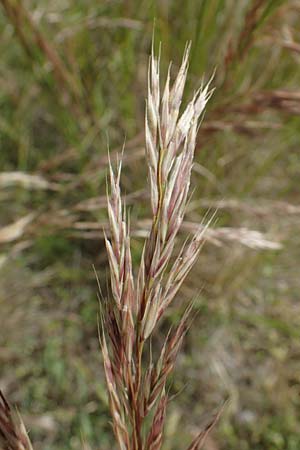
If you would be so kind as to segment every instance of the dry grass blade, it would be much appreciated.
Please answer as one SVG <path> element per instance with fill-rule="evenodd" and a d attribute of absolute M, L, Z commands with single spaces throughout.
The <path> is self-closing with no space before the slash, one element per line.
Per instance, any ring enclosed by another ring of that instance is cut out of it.
<path fill-rule="evenodd" d="M 249 248 L 254 249 L 280 250 L 282 247 L 282 243 L 271 240 L 261 232 L 254 230 L 250 230 L 247 228 L 235 228 L 225 227 L 223 228 L 219 228 L 215 230 L 209 230 L 207 238 L 213 240 L 215 239 L 221 241 L 233 241 L 238 242 L 243 245 Z"/>
<path fill-rule="evenodd" d="M 234 199 L 210 200 L 201 200 L 201 205 L 212 208 L 234 210 L 246 212 L 246 213 L 260 215 L 258 216 L 270 215 L 274 213 L 284 215 L 300 215 L 300 206 L 286 202 L 282 201 L 275 201 L 251 202 L 251 203 Z"/>
<path fill-rule="evenodd" d="M 32 446 L 21 418 L 17 413 L 12 411 L 2 392 L 0 390 L 0 446 L 1 450 L 33 450 Z"/>
<path fill-rule="evenodd" d="M 0 243 L 6 243 L 14 241 L 18 239 L 23 235 L 25 231 L 27 226 L 32 222 L 35 216 L 35 213 L 31 213 L 11 224 L 4 227 L 0 228 Z"/>
<path fill-rule="evenodd" d="M 39 175 L 32 175 L 22 172 L 2 172 L 0 175 L 0 187 L 20 186 L 24 188 L 31 189 L 54 190 L 59 190 L 59 184 L 49 182 L 45 179 Z"/>

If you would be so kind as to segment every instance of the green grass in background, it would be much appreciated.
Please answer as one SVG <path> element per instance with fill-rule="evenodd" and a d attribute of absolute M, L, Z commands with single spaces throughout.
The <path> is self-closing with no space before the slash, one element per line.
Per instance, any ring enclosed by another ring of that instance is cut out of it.
<path fill-rule="evenodd" d="M 187 216 L 188 221 L 199 222 L 209 207 L 219 206 L 217 227 L 242 228 L 262 231 L 271 239 L 282 243 L 282 250 L 252 250 L 235 240 L 208 243 L 177 304 L 183 306 L 185 297 L 198 295 L 195 305 L 199 313 L 180 356 L 171 389 L 176 396 L 170 405 L 166 449 L 179 449 L 179 438 L 188 441 L 203 419 L 203 414 L 211 411 L 229 394 L 230 402 L 206 449 L 259 450 L 299 449 L 300 324 L 299 297 L 299 114 L 300 56 L 299 9 L 296 1 L 188 0 L 184 3 L 177 1 L 32 1 L 0 0 L 0 165 L 2 171 L 38 175 L 48 182 L 47 187 L 26 187 L 23 182 L 7 184 L 1 177 L 0 244 L 0 292 L 1 324 L 0 385 L 12 402 L 17 404 L 29 429 L 35 449 L 82 449 L 82 436 L 95 448 L 112 449 L 112 438 L 97 335 L 97 310 L 96 285 L 92 265 L 97 267 L 105 292 L 107 264 L 101 236 L 101 225 L 107 220 L 104 206 L 107 146 L 114 152 L 120 150 L 126 137 L 123 184 L 128 197 L 133 223 L 148 216 L 148 200 L 145 196 L 146 169 L 143 158 L 143 126 L 148 62 L 154 21 L 156 42 L 162 41 L 162 71 L 166 71 L 170 59 L 177 68 L 186 40 L 193 40 L 188 91 L 194 90 L 203 75 L 207 80 L 215 70 L 214 84 L 216 88 L 200 131 L 193 181 L 195 191 Z M 32 213 L 31 221 L 17 238 L 4 241 L 2 228 Z M 138 238 L 133 241 L 134 258 L 138 259 L 140 244 Z M 176 306 L 164 326 L 177 321 Z"/>

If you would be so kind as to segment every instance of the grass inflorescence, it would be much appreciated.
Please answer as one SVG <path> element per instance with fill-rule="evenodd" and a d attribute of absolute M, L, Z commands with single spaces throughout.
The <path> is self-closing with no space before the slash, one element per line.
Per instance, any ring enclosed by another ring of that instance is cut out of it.
<path fill-rule="evenodd" d="M 188 326 L 191 308 L 187 308 L 175 330 L 168 333 L 157 361 L 153 359 L 151 341 L 155 330 L 198 257 L 202 245 L 205 228 L 201 227 L 183 246 L 176 258 L 171 262 L 174 252 L 175 241 L 183 221 L 189 192 L 191 172 L 199 123 L 210 95 L 209 84 L 199 88 L 183 112 L 179 114 L 187 75 L 189 50 L 189 45 L 185 51 L 182 63 L 174 82 L 170 87 L 170 68 L 163 92 L 160 94 L 160 82 L 159 61 L 152 52 L 149 67 L 145 128 L 147 161 L 150 184 L 150 194 L 153 218 L 149 235 L 145 240 L 137 276 L 134 279 L 130 243 L 130 233 L 127 215 L 121 195 L 120 182 L 122 162 L 119 162 L 115 174 L 110 163 L 110 192 L 108 196 L 109 236 L 105 238 L 110 268 L 112 297 L 103 310 L 102 351 L 114 431 L 120 450 L 157 450 L 161 448 L 163 437 L 163 429 L 167 405 L 167 380 L 174 367 L 177 355 Z M 152 418 L 146 431 L 145 427 L 149 414 Z M 148 347 L 148 360 L 144 359 L 145 347 Z M 195 444 L 192 448 L 201 448 Z"/>

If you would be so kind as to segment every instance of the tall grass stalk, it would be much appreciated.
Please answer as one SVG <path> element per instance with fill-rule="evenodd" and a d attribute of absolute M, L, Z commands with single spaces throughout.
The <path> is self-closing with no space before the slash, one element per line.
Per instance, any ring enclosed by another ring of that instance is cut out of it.
<path fill-rule="evenodd" d="M 185 242 L 178 255 L 174 258 L 174 248 L 175 240 L 183 221 L 189 192 L 191 173 L 198 129 L 206 104 L 212 93 L 208 84 L 199 88 L 182 113 L 180 113 L 183 94 L 187 76 L 190 45 L 187 45 L 180 69 L 171 87 L 169 68 L 164 89 L 160 91 L 160 80 L 159 59 L 152 53 L 149 64 L 148 79 L 148 91 L 145 122 L 146 154 L 149 175 L 152 213 L 152 223 L 150 233 L 144 244 L 137 276 L 134 278 L 131 255 L 129 222 L 120 189 L 121 161 L 115 171 L 109 162 L 109 191 L 107 197 L 109 224 L 109 237 L 104 237 L 109 261 L 112 298 L 106 302 L 102 312 L 103 329 L 101 343 L 114 433 L 120 450 L 157 450 L 161 448 L 168 397 L 166 386 L 168 378 L 174 368 L 176 358 L 189 325 L 192 306 L 188 306 L 176 328 L 168 333 L 157 360 L 153 355 L 151 343 L 153 335 L 166 310 L 173 300 L 198 257 L 204 238 L 205 227 L 201 226 L 194 236 Z M 201 448 L 205 435 L 202 431 L 191 445 L 189 450 Z"/>

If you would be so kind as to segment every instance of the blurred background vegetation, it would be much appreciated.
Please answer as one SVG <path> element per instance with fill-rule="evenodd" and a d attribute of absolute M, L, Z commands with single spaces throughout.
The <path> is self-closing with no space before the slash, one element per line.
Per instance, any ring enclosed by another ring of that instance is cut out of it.
<path fill-rule="evenodd" d="M 105 224 L 105 185 L 108 145 L 114 159 L 125 141 L 123 184 L 132 217 L 134 259 L 139 257 L 141 236 L 145 231 L 150 210 L 147 191 L 143 128 L 147 73 L 154 19 L 156 42 L 162 41 L 162 70 L 165 74 L 170 59 L 177 68 L 187 40 L 193 40 L 188 95 L 215 71 L 214 85 L 216 89 L 200 130 L 193 176 L 194 194 L 187 213 L 185 231 L 201 220 L 207 211 L 218 208 L 217 223 L 211 231 L 201 257 L 163 327 L 177 321 L 178 311 L 190 297 L 196 297 L 195 306 L 198 314 L 181 353 L 170 390 L 177 397 L 170 403 L 165 450 L 183 448 L 208 414 L 229 394 L 230 401 L 217 428 L 206 444 L 206 450 L 298 450 L 300 446 L 300 327 L 299 278 L 300 170 L 299 148 L 300 126 L 300 0 L 160 0 L 76 0 L 0 0 L 0 200 L 0 314 L 1 320 L 0 386 L 12 403 L 18 404 L 36 450 L 81 449 L 83 437 L 95 449 L 109 450 L 113 447 L 97 332 L 97 288 L 92 265 L 96 267 L 105 292 L 107 264 L 101 232 Z"/>

